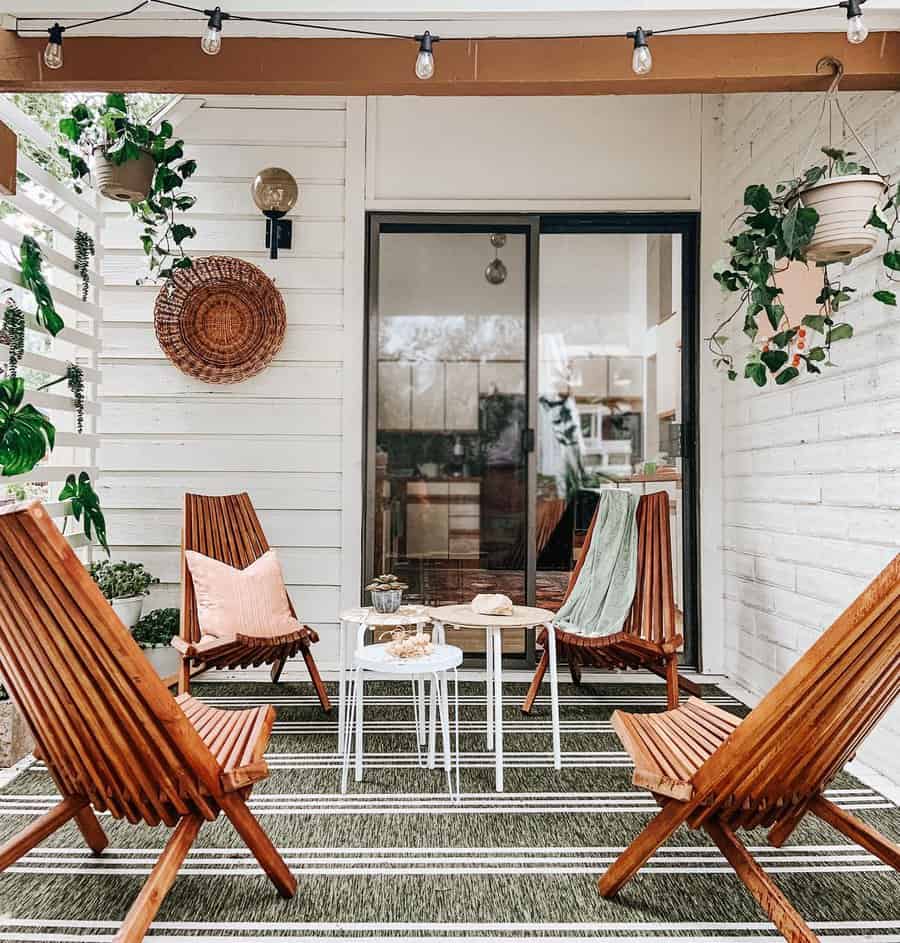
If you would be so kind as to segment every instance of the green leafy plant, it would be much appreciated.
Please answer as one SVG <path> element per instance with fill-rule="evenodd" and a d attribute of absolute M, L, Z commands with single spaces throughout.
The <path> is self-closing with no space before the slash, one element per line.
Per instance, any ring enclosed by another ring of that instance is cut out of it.
<path fill-rule="evenodd" d="M 832 177 L 872 173 L 868 167 L 852 159 L 853 153 L 831 148 L 821 148 L 826 160 L 806 169 L 799 176 L 777 185 L 774 193 L 764 184 L 755 184 L 744 189 L 744 209 L 736 219 L 739 228 L 726 242 L 731 251 L 727 266 L 713 275 L 725 292 L 739 294 L 738 306 L 723 320 L 706 340 L 716 366 L 725 370 L 732 381 L 739 376 L 734 357 L 726 348 L 729 324 L 743 313 L 743 332 L 753 344 L 744 366 L 743 376 L 763 387 L 771 375 L 780 386 L 801 376 L 801 366 L 807 374 L 820 374 L 823 367 L 830 366 L 832 344 L 853 337 L 853 325 L 836 317 L 856 289 L 830 277 L 826 266 L 822 264 L 823 288 L 814 301 L 818 309 L 792 324 L 781 301 L 782 289 L 777 285 L 778 276 L 792 262 L 807 263 L 806 250 L 816 231 L 819 215 L 813 207 L 803 207 L 801 197 L 805 189 Z M 900 253 L 892 248 L 897 229 L 900 187 L 889 192 L 882 206 L 873 208 L 867 224 L 887 234 L 887 245 L 881 257 L 888 281 L 899 280 L 893 273 L 900 271 Z M 896 306 L 894 291 L 878 290 L 873 297 L 881 303 Z M 762 315 L 773 332 L 767 337 L 760 337 L 758 320 Z"/>
<path fill-rule="evenodd" d="M 22 378 L 8 378 L 0 382 L 0 464 L 3 476 L 13 476 L 28 473 L 53 449 L 55 441 L 55 427 L 46 416 L 30 404 L 23 405 L 26 384 Z"/>
<path fill-rule="evenodd" d="M 76 414 L 76 429 L 80 435 L 83 431 L 85 404 L 85 397 L 84 374 L 83 369 L 76 363 L 70 361 L 65 374 L 38 387 L 42 391 L 50 388 L 62 382 L 66 382 L 72 395 Z"/>
<path fill-rule="evenodd" d="M 90 235 L 79 228 L 75 232 L 74 245 L 75 252 L 74 269 L 80 279 L 81 301 L 87 301 L 90 285 L 90 259 L 95 256 L 96 249 L 94 240 Z"/>
<path fill-rule="evenodd" d="M 152 648 L 169 645 L 173 637 L 180 633 L 180 611 L 176 608 L 162 608 L 151 611 L 140 619 L 132 629 L 132 635 L 141 648 Z"/>
<path fill-rule="evenodd" d="M 159 580 L 147 571 L 143 564 L 135 562 L 113 561 L 106 560 L 89 563 L 88 570 L 93 580 L 99 587 L 105 598 L 110 599 L 123 598 L 149 594 L 150 586 L 158 584 Z"/>
<path fill-rule="evenodd" d="M 43 258 L 39 244 L 30 236 L 23 236 L 20 247 L 20 275 L 22 287 L 32 292 L 36 305 L 36 318 L 52 336 L 56 336 L 65 326 L 63 319 L 56 310 L 49 287 L 42 271 Z"/>
<path fill-rule="evenodd" d="M 83 532 L 90 541 L 95 533 L 98 542 L 109 556 L 110 552 L 107 535 L 105 519 L 98 496 L 93 488 L 91 480 L 87 472 L 83 471 L 77 477 L 73 474 L 68 475 L 64 485 L 58 496 L 58 501 L 70 501 L 72 515 L 76 521 L 83 522 Z"/>
<path fill-rule="evenodd" d="M 25 321 L 24 314 L 14 300 L 9 298 L 4 306 L 3 317 L 2 338 L 8 349 L 8 355 L 6 375 L 10 378 L 17 377 L 18 366 L 25 352 Z"/>
<path fill-rule="evenodd" d="M 91 173 L 87 159 L 96 149 L 113 164 L 122 164 L 148 153 L 156 165 L 147 199 L 131 205 L 132 214 L 143 223 L 141 243 L 148 258 L 151 272 L 162 278 L 169 278 L 175 269 L 189 268 L 192 263 L 184 248 L 184 242 L 196 235 L 196 229 L 179 221 L 176 214 L 188 210 L 195 204 L 195 197 L 182 191 L 183 185 L 197 170 L 196 160 L 184 159 L 183 140 L 173 138 L 173 129 L 169 121 L 162 121 L 157 131 L 144 123 L 131 120 L 124 94 L 109 93 L 100 107 L 92 109 L 84 102 L 77 103 L 59 123 L 60 133 L 76 147 L 60 146 L 59 153 L 68 163 L 71 174 L 76 184 Z"/>

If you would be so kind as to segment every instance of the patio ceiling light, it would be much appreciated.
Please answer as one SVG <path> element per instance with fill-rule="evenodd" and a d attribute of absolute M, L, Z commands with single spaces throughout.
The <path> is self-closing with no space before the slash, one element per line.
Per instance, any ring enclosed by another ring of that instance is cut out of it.
<path fill-rule="evenodd" d="M 645 30 L 639 26 L 632 32 L 627 32 L 626 37 L 633 40 L 632 71 L 639 76 L 647 74 L 652 70 L 652 56 L 647 39 L 653 35 L 653 30 Z"/>
<path fill-rule="evenodd" d="M 421 80 L 428 80 L 434 75 L 435 65 L 433 51 L 432 47 L 433 43 L 439 41 L 439 37 L 433 36 L 427 29 L 422 35 L 417 35 L 414 37 L 419 43 L 419 50 L 415 65 L 415 72 L 417 77 Z"/>
<path fill-rule="evenodd" d="M 279 249 L 290 249 L 292 242 L 292 221 L 282 219 L 296 204 L 299 192 L 295 178 L 286 170 L 276 167 L 269 167 L 259 172 L 252 183 L 251 194 L 256 205 L 267 219 L 266 234 L 266 247 L 270 249 L 270 258 L 277 259 Z"/>
<path fill-rule="evenodd" d="M 49 39 L 43 54 L 43 60 L 46 67 L 54 70 L 62 68 L 63 64 L 63 58 L 62 45 L 64 28 L 57 22 L 53 26 L 48 28 Z"/>
<path fill-rule="evenodd" d="M 203 10 L 204 14 L 209 18 L 201 39 L 201 48 L 204 53 L 211 56 L 217 55 L 221 51 L 222 39 L 222 25 L 224 20 L 229 18 L 229 14 L 222 12 L 221 8 L 217 6 L 212 10 Z"/>
<path fill-rule="evenodd" d="M 845 0 L 839 5 L 847 11 L 847 38 L 850 43 L 857 44 L 864 42 L 868 35 L 868 29 L 864 22 L 861 7 L 865 0 Z"/>

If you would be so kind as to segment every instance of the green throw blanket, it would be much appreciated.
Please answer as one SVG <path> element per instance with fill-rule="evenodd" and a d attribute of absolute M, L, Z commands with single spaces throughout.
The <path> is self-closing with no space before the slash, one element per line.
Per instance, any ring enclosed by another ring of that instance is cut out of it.
<path fill-rule="evenodd" d="M 639 497 L 624 490 L 609 489 L 601 492 L 594 533 L 581 571 L 569 597 L 559 610 L 553 622 L 563 630 L 586 636 L 605 636 L 615 634 L 621 630 L 632 603 L 636 586 L 637 554 L 637 537 L 636 514 Z"/>

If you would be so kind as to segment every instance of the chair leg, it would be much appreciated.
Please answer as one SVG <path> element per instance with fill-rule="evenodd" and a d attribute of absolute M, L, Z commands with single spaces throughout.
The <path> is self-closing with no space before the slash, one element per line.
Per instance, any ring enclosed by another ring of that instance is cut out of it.
<path fill-rule="evenodd" d="M 282 897 L 291 898 L 295 895 L 297 887 L 296 879 L 266 833 L 248 808 L 244 800 L 233 794 L 219 800 L 221 807 Z"/>
<path fill-rule="evenodd" d="M 546 648 L 545 648 L 536 667 L 535 673 L 525 698 L 521 707 L 521 713 L 530 714 L 544 676 L 549 666 L 549 656 Z"/>
<path fill-rule="evenodd" d="M 67 797 L 0 847 L 0 873 L 18 860 L 87 806 L 87 800 L 76 797 Z"/>
<path fill-rule="evenodd" d="M 87 845 L 95 855 L 99 855 L 108 845 L 108 839 L 91 807 L 87 806 L 75 814 L 76 823 Z"/>
<path fill-rule="evenodd" d="M 179 695 L 190 693 L 190 682 L 191 678 L 190 659 L 183 657 L 180 664 L 178 674 L 177 691 Z"/>
<path fill-rule="evenodd" d="M 568 664 L 571 678 L 574 685 L 579 686 L 582 681 L 582 664 L 573 649 L 570 646 L 567 651 L 568 657 Z"/>
<path fill-rule="evenodd" d="M 322 708 L 325 713 L 330 713 L 332 707 L 324 683 L 321 678 L 311 650 L 308 644 L 301 645 L 301 653 L 303 657 L 313 685 L 315 689 Z"/>
<path fill-rule="evenodd" d="M 113 943 L 141 943 L 148 929 L 177 876 L 178 871 L 198 834 L 204 820 L 196 813 L 181 818 L 137 897 L 134 901 L 123 923 L 113 939 Z"/>
<path fill-rule="evenodd" d="M 869 852 L 894 869 L 900 871 L 900 847 L 867 824 L 842 809 L 820 795 L 814 799 L 810 805 L 810 811 Z"/>
<path fill-rule="evenodd" d="M 614 896 L 649 859 L 653 854 L 677 829 L 688 817 L 693 807 L 688 803 L 669 801 L 601 877 L 598 882 L 598 887 L 602 896 L 608 898 Z"/>
<path fill-rule="evenodd" d="M 286 664 L 287 658 L 282 657 L 273 662 L 270 674 L 271 682 L 277 684 L 280 680 L 280 678 Z"/>
<path fill-rule="evenodd" d="M 678 666 L 678 658 L 677 654 L 673 653 L 668 656 L 666 664 L 667 709 L 672 710 L 677 709 L 679 705 L 679 689 Z"/>
<path fill-rule="evenodd" d="M 819 943 L 818 938 L 777 886 L 753 858 L 732 830 L 719 820 L 711 818 L 704 822 L 704 828 L 734 869 L 738 876 L 779 931 L 791 943 Z"/>

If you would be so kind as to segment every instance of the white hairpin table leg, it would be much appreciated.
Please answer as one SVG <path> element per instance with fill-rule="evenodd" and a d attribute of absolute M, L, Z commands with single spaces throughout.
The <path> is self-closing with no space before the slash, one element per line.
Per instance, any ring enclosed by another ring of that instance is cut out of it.
<path fill-rule="evenodd" d="M 355 764 L 355 778 L 356 782 L 362 781 L 363 769 L 364 729 L 364 671 L 357 667 L 355 685 L 355 739 L 356 743 Z"/>
<path fill-rule="evenodd" d="M 344 731 L 345 724 L 347 687 L 346 642 L 346 634 L 347 626 L 344 620 L 341 620 L 339 625 L 338 680 L 338 753 L 343 756 L 345 749 Z"/>
<path fill-rule="evenodd" d="M 547 631 L 547 642 L 550 678 L 551 717 L 554 768 L 559 771 L 562 767 L 560 737 L 560 728 L 558 686 L 555 629 L 549 622 L 545 627 Z"/>
<path fill-rule="evenodd" d="M 485 630 L 485 665 L 486 721 L 486 741 L 487 751 L 494 750 L 494 694 L 493 690 L 494 674 L 493 630 L 488 626 Z"/>
<path fill-rule="evenodd" d="M 493 650 L 494 660 L 493 670 L 494 688 L 494 740 L 496 775 L 496 792 L 503 792 L 504 787 L 503 752 L 503 700 L 502 677 L 502 635 L 500 627 L 491 627 L 490 632 L 492 636 L 491 646 Z"/>
<path fill-rule="evenodd" d="M 429 705 L 428 738 L 428 754 L 427 765 L 429 769 L 435 769 L 436 745 L 437 705 L 437 686 L 434 681 L 434 677 L 429 677 Z"/>

